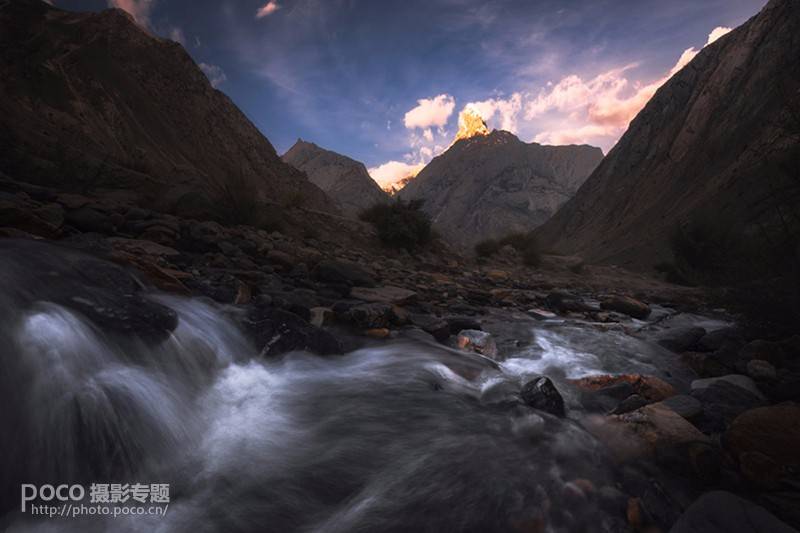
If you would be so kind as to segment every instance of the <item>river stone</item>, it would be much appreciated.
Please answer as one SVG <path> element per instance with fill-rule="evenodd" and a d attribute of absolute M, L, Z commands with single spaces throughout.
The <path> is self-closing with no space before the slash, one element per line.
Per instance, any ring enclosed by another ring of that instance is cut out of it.
<path fill-rule="evenodd" d="M 735 418 L 723 437 L 723 444 L 739 462 L 743 472 L 749 479 L 766 484 L 771 481 L 775 481 L 800 469 L 800 406 L 793 403 L 786 403 L 777 405 L 752 409 L 741 414 Z"/>
<path fill-rule="evenodd" d="M 441 342 L 447 339 L 450 335 L 450 329 L 448 323 L 444 320 L 435 316 L 419 313 L 413 313 L 408 315 L 408 320 L 415 326 L 432 335 L 436 340 Z"/>
<path fill-rule="evenodd" d="M 456 339 L 456 344 L 459 349 L 472 351 L 493 359 L 497 358 L 498 352 L 496 343 L 493 337 L 490 333 L 479 330 L 466 329 L 459 332 Z"/>
<path fill-rule="evenodd" d="M 629 413 L 613 416 L 629 430 L 632 437 L 638 440 L 641 445 L 640 450 L 647 455 L 652 455 L 658 451 L 697 442 L 707 443 L 709 439 L 694 426 L 671 409 L 663 405 L 657 403 L 648 405 Z"/>
<path fill-rule="evenodd" d="M 556 387 L 548 377 L 543 376 L 539 376 L 527 382 L 523 387 L 520 393 L 521 398 L 525 404 L 535 409 L 547 412 L 554 415 L 561 417 L 565 416 L 565 412 L 564 401 Z"/>
<path fill-rule="evenodd" d="M 631 386 L 631 393 L 636 393 L 650 401 L 660 401 L 676 394 L 674 387 L 660 378 L 653 376 L 638 374 L 623 374 L 619 375 L 599 375 L 576 379 L 569 381 L 580 389 L 599 392 L 612 386 L 624 383 Z M 625 399 L 626 395 L 621 397 L 622 391 L 620 391 L 619 396 L 613 396 L 620 400 Z"/>
<path fill-rule="evenodd" d="M 705 329 L 701 327 L 677 327 L 661 332 L 656 339 L 658 344 L 676 353 L 683 352 L 691 350 L 706 333 Z"/>
<path fill-rule="evenodd" d="M 703 413 L 703 407 L 700 401 L 689 395 L 681 394 L 673 396 L 662 401 L 661 404 L 671 409 L 684 418 L 689 419 L 697 418 L 696 417 Z"/>
<path fill-rule="evenodd" d="M 691 389 L 693 392 L 707 388 L 717 382 L 724 381 L 749 392 L 763 401 L 765 398 L 758 388 L 756 384 L 750 377 L 737 374 L 729 374 L 724 376 L 695 380 L 691 382 Z"/>
<path fill-rule="evenodd" d="M 648 305 L 631 297 L 619 295 L 616 295 L 604 300 L 601 304 L 601 308 L 606 310 L 613 311 L 627 315 L 637 319 L 643 320 L 647 318 L 651 311 Z"/>
<path fill-rule="evenodd" d="M 748 375 L 755 380 L 764 381 L 771 381 L 776 379 L 777 375 L 775 367 L 770 363 L 764 360 L 758 359 L 753 359 L 747 363 L 746 370 Z"/>
<path fill-rule="evenodd" d="M 416 296 L 416 292 L 398 287 L 393 286 L 373 287 L 353 287 L 350 291 L 350 297 L 367 302 L 372 302 L 387 303 L 401 305 L 413 300 Z"/>
<path fill-rule="evenodd" d="M 780 520 L 764 508 L 726 491 L 713 491 L 703 495 L 691 505 L 672 527 L 669 533 L 797 533 L 797 531 Z"/>

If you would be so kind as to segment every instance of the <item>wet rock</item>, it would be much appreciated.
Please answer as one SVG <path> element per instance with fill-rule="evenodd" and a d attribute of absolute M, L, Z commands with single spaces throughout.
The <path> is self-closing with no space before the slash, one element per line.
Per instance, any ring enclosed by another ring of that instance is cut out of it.
<path fill-rule="evenodd" d="M 565 415 L 564 401 L 560 393 L 550 379 L 544 376 L 539 376 L 527 382 L 522 388 L 520 395 L 524 403 L 530 407 L 561 417 Z"/>
<path fill-rule="evenodd" d="M 620 400 L 626 398 L 630 394 L 635 393 L 652 402 L 663 400 L 676 394 L 674 387 L 668 383 L 657 377 L 639 374 L 624 374 L 620 375 L 605 375 L 591 376 L 569 381 L 580 389 L 601 392 L 607 395 L 613 393 L 613 397 Z M 620 386 L 616 389 L 609 389 L 613 386 Z M 626 396 L 621 395 L 629 391 Z"/>
<path fill-rule="evenodd" d="M 628 437 L 623 437 L 625 449 L 623 452 L 641 456 L 669 455 L 665 452 L 675 448 L 680 448 L 692 442 L 708 442 L 708 438 L 693 425 L 672 410 L 657 403 L 645 406 L 632 412 L 620 415 L 614 415 L 610 418 L 618 423 L 620 427 Z M 620 438 L 619 434 L 615 437 Z"/>
<path fill-rule="evenodd" d="M 493 337 L 490 333 L 479 330 L 473 330 L 469 329 L 460 331 L 456 338 L 456 344 L 459 349 L 472 351 L 493 359 L 497 358 L 498 352 L 496 343 Z"/>
<path fill-rule="evenodd" d="M 425 314 L 415 313 L 411 313 L 408 317 L 409 321 L 414 325 L 433 336 L 437 341 L 441 342 L 447 339 L 450 335 L 450 329 L 448 323 L 441 318 Z"/>
<path fill-rule="evenodd" d="M 116 294 L 97 291 L 79 296 L 74 296 L 61 303 L 80 312 L 104 330 L 126 335 L 139 337 L 148 342 L 159 342 L 166 339 L 178 324 L 177 314 L 170 308 L 135 294 Z"/>
<path fill-rule="evenodd" d="M 742 342 L 741 332 L 737 328 L 729 327 L 715 330 L 707 333 L 698 340 L 697 347 L 698 351 L 713 352 L 721 349 L 724 347 L 738 345 Z"/>
<path fill-rule="evenodd" d="M 687 420 L 691 420 L 697 417 L 703 413 L 703 407 L 701 402 L 692 396 L 683 394 L 673 396 L 662 401 L 661 404 L 669 408 Z"/>
<path fill-rule="evenodd" d="M 692 392 L 699 391 L 721 382 L 726 382 L 742 389 L 763 400 L 764 397 L 755 382 L 747 376 L 735 374 L 731 374 L 723 376 L 696 380 L 692 381 L 691 386 Z"/>
<path fill-rule="evenodd" d="M 372 287 L 376 285 L 375 281 L 370 273 L 355 263 L 340 261 L 321 261 L 315 268 L 312 275 L 317 279 L 321 281 L 336 283 L 343 283 L 351 286 Z"/>
<path fill-rule="evenodd" d="M 552 309 L 560 313 L 577 312 L 585 312 L 597 310 L 595 308 L 585 303 L 580 297 L 564 291 L 554 291 L 547 295 L 546 300 L 547 305 Z"/>
<path fill-rule="evenodd" d="M 364 335 L 371 338 L 378 339 L 385 339 L 389 337 L 391 333 L 388 328 L 375 328 L 364 331 Z"/>
<path fill-rule="evenodd" d="M 762 486 L 770 486 L 776 484 L 781 478 L 796 476 L 800 465 L 800 406 L 792 403 L 775 405 L 748 410 L 735 418 L 723 437 L 723 444 L 739 463 L 745 477 Z"/>
<path fill-rule="evenodd" d="M 730 380 L 722 379 L 728 376 L 721 378 L 709 378 L 709 380 L 697 380 L 710 382 L 702 387 L 693 387 L 691 395 L 700 401 L 703 406 L 703 418 L 698 422 L 698 426 L 706 432 L 721 432 L 740 414 L 747 410 L 763 405 L 764 401 L 763 396 L 757 390 L 753 391 L 735 384 Z"/>
<path fill-rule="evenodd" d="M 706 334 L 706 330 L 701 327 L 680 327 L 670 329 L 660 333 L 656 339 L 658 344 L 676 353 L 688 351 L 693 349 L 701 338 Z"/>
<path fill-rule="evenodd" d="M 651 311 L 648 305 L 631 297 L 619 295 L 616 295 L 602 301 L 601 308 L 607 310 L 620 313 L 642 320 L 646 319 L 650 314 Z"/>
<path fill-rule="evenodd" d="M 255 340 L 262 356 L 269 357 L 296 350 L 305 350 L 321 355 L 327 355 L 341 353 L 342 349 L 339 340 L 330 333 L 314 326 L 293 313 L 278 309 L 268 308 L 255 310 L 245 321 L 245 325 Z"/>
<path fill-rule="evenodd" d="M 59 234 L 59 227 L 33 214 L 29 209 L 15 205 L 12 202 L 0 201 L 0 227 L 10 227 L 34 235 L 47 238 L 56 238 Z"/>
<path fill-rule="evenodd" d="M 399 305 L 405 304 L 415 299 L 417 293 L 413 291 L 393 286 L 373 287 L 353 287 L 350 291 L 350 297 L 367 302 L 387 303 Z"/>
<path fill-rule="evenodd" d="M 758 359 L 753 359 L 747 363 L 746 367 L 747 375 L 757 381 L 774 381 L 777 377 L 777 372 L 774 366 L 770 363 L 764 360 Z"/>
<path fill-rule="evenodd" d="M 624 414 L 635 410 L 648 404 L 648 400 L 637 394 L 632 394 L 626 398 L 616 406 L 612 412 L 612 414 Z"/>
<path fill-rule="evenodd" d="M 729 492 L 721 491 L 714 491 L 705 494 L 695 501 L 678 520 L 671 529 L 669 533 L 797 533 L 794 529 L 783 522 L 764 508 Z"/>
<path fill-rule="evenodd" d="M 359 328 L 364 329 L 385 328 L 389 326 L 392 322 L 393 317 L 392 306 L 384 303 L 368 303 L 356 305 L 350 308 L 344 313 L 343 317 L 345 321 Z"/>
<path fill-rule="evenodd" d="M 541 309 L 536 308 L 532 308 L 527 311 L 529 315 L 538 320 L 546 320 L 555 318 L 558 316 L 554 313 Z"/>

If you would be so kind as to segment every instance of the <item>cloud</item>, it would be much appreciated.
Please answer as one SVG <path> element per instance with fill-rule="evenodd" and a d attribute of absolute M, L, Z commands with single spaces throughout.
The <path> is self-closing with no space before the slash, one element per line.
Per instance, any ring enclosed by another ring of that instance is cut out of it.
<path fill-rule="evenodd" d="M 202 63 L 202 62 L 197 66 L 202 70 L 209 80 L 212 86 L 212 87 L 216 88 L 227 80 L 227 77 L 223 70 L 217 65 Z"/>
<path fill-rule="evenodd" d="M 266 17 L 276 12 L 280 7 L 276 0 L 269 0 L 266 4 L 259 8 L 256 12 L 256 18 L 259 19 Z"/>
<path fill-rule="evenodd" d="M 471 102 L 466 105 L 464 109 L 469 107 L 478 112 L 481 117 L 488 125 L 496 127 L 500 129 L 516 133 L 518 129 L 518 116 L 522 109 L 522 93 L 514 93 L 508 99 L 494 98 L 476 102 Z"/>
<path fill-rule="evenodd" d="M 455 100 L 452 96 L 445 94 L 441 94 L 431 98 L 417 100 L 418 105 L 404 114 L 404 124 L 407 129 L 412 129 L 419 128 L 425 130 L 434 127 L 443 128 L 454 111 L 455 105 Z"/>
<path fill-rule="evenodd" d="M 169 38 L 174 41 L 179 43 L 184 46 L 186 45 L 186 41 L 184 33 L 182 29 L 178 27 L 172 27 L 169 31 Z"/>
<path fill-rule="evenodd" d="M 108 0 L 108 4 L 110 7 L 114 7 L 122 9 L 129 13 L 139 25 L 146 27 L 150 27 L 150 16 L 155 0 Z"/>
<path fill-rule="evenodd" d="M 639 65 L 634 63 L 604 72 L 588 80 L 574 74 L 565 77 L 555 84 L 550 84 L 525 104 L 525 120 L 538 122 L 539 132 L 533 139 L 537 142 L 555 144 L 589 143 L 598 145 L 607 150 L 614 145 L 632 120 L 663 84 L 692 60 L 701 51 L 692 47 L 685 50 L 671 69 L 663 76 L 648 83 L 630 79 L 628 72 Z M 717 27 L 708 36 L 707 45 L 729 32 L 731 28 Z"/>
<path fill-rule="evenodd" d="M 412 164 L 399 161 L 390 161 L 376 167 L 369 168 L 368 171 L 371 177 L 385 190 L 389 190 L 392 186 L 397 184 L 406 178 L 414 177 L 425 165 L 421 163 L 414 163 Z"/>

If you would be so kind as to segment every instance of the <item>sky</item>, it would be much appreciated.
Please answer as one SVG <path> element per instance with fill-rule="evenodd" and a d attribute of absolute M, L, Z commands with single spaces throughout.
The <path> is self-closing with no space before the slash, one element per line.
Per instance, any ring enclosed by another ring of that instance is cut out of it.
<path fill-rule="evenodd" d="M 767 0 L 212 0 L 50 0 L 59 8 L 82 11 L 119 7 L 131 13 L 139 24 L 153 33 L 182 43 L 215 87 L 227 94 L 282 154 L 300 137 L 365 163 L 374 179 L 384 186 L 413 172 L 450 146 L 458 126 L 458 114 L 468 106 L 482 115 L 490 127 L 512 131 L 523 141 L 547 144 L 592 144 L 607 153 L 654 91 L 703 47 L 756 14 Z"/>

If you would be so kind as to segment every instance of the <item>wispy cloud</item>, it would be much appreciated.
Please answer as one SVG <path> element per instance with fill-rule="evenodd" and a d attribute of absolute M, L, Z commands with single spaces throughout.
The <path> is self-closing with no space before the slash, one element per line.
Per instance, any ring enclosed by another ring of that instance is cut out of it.
<path fill-rule="evenodd" d="M 223 70 L 219 66 L 205 63 L 201 62 L 198 66 L 204 73 L 213 87 L 216 88 L 227 80 L 227 77 Z"/>
<path fill-rule="evenodd" d="M 270 0 L 257 10 L 255 15 L 257 19 L 260 19 L 268 16 L 276 12 L 280 7 L 276 0 Z"/>
<path fill-rule="evenodd" d="M 463 109 L 470 108 L 477 112 L 486 123 L 491 127 L 516 133 L 518 129 L 518 120 L 522 107 L 523 94 L 519 92 L 516 92 L 506 99 L 500 98 L 491 98 L 486 100 L 473 102 L 468 103 Z"/>

